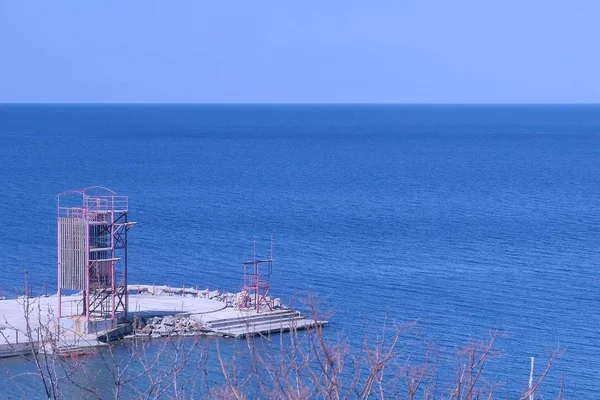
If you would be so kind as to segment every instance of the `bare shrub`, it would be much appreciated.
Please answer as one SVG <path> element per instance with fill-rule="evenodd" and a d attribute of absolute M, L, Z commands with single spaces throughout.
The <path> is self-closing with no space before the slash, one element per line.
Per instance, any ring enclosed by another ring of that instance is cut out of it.
<path fill-rule="evenodd" d="M 490 360 L 500 358 L 502 354 L 495 347 L 499 334 L 492 331 L 488 340 L 469 344 L 456 351 L 456 371 L 440 371 L 439 352 L 422 338 L 414 323 L 406 325 L 386 325 L 379 335 L 364 335 L 360 346 L 351 346 L 345 337 L 332 338 L 327 329 L 319 325 L 307 331 L 293 330 L 289 333 L 225 341 L 221 339 L 176 336 L 158 339 L 134 338 L 121 343 L 110 343 L 99 350 L 96 356 L 67 359 L 58 355 L 61 345 L 53 327 L 38 320 L 36 328 L 30 323 L 36 309 L 38 319 L 43 311 L 52 314 L 52 310 L 42 310 L 38 300 L 26 296 L 22 300 L 24 315 L 28 321 L 26 332 L 32 355 L 23 357 L 33 368 L 20 375 L 29 378 L 35 377 L 47 399 L 76 398 L 103 398 L 176 399 L 197 398 L 244 399 L 255 398 L 290 399 L 349 399 L 394 398 L 412 400 L 416 398 L 470 400 L 496 397 L 498 384 L 484 374 Z M 553 351 L 543 371 L 521 395 L 522 400 L 541 394 L 541 385 L 561 352 Z M 15 389 L 25 398 L 29 396 L 28 388 L 16 384 Z M 313 304 L 311 310 L 313 320 L 319 320 L 317 306 Z M 560 400 L 564 397 L 565 383 L 563 378 L 559 393 Z M 223 343 L 233 344 L 233 350 L 224 352 Z M 447 376 L 455 376 L 453 383 L 447 380 Z M 18 383 L 19 376 L 15 374 L 13 382 Z"/>

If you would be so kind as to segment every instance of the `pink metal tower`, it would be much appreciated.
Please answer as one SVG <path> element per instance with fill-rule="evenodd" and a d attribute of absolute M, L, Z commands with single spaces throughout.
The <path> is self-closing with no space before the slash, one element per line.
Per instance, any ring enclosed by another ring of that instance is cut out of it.
<path fill-rule="evenodd" d="M 272 272 L 272 265 L 274 261 L 273 256 L 273 237 L 271 237 L 271 256 L 267 259 L 258 259 L 256 253 L 256 238 L 254 238 L 254 255 L 253 260 L 247 261 L 243 263 L 244 267 L 244 285 L 242 289 L 242 297 L 239 308 L 248 310 L 253 309 L 259 312 L 267 310 L 273 310 L 273 301 L 270 296 L 271 283 L 270 279 Z"/>
<path fill-rule="evenodd" d="M 128 196 L 117 196 L 115 192 L 105 187 L 95 186 L 84 189 L 67 191 L 58 195 L 58 291 L 59 299 L 58 312 L 59 322 L 63 317 L 79 320 L 83 317 L 86 324 L 85 332 L 90 330 L 90 322 L 107 321 L 114 327 L 119 319 L 127 317 L 128 305 L 127 277 L 128 261 L 128 231 L 136 223 L 128 221 Z M 62 304 L 65 290 L 80 291 L 83 295 L 82 301 L 69 308 Z"/>

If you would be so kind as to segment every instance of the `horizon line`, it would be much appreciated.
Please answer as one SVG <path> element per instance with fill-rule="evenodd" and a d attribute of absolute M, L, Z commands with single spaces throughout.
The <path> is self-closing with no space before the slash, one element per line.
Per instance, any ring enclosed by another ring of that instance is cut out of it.
<path fill-rule="evenodd" d="M 566 102 L 562 103 L 554 102 L 496 102 L 480 103 L 458 102 L 352 102 L 126 102 L 21 102 L 6 102 L 0 101 L 0 106 L 11 105 L 146 105 L 150 106 L 155 105 L 159 105 L 163 106 L 168 105 L 227 106 L 334 106 L 421 106 L 538 106 L 542 105 L 547 106 L 599 106 L 600 102 Z"/>

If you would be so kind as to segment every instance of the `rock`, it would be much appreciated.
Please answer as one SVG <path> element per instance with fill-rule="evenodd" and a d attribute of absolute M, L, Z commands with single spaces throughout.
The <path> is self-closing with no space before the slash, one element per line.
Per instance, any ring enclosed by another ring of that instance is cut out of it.
<path fill-rule="evenodd" d="M 226 299 L 227 303 L 229 303 L 233 304 L 235 302 L 237 295 L 233 293 L 229 293 L 228 295 L 227 293 Z"/>
<path fill-rule="evenodd" d="M 158 334 L 162 336 L 168 335 L 171 330 L 168 326 L 164 325 L 159 325 L 153 330 L 153 334 Z"/>
<path fill-rule="evenodd" d="M 148 335 L 152 333 L 153 329 L 152 329 L 151 325 L 147 325 L 142 328 L 141 332 Z"/>
<path fill-rule="evenodd" d="M 173 326 L 175 323 L 175 317 L 173 316 L 165 316 L 163 319 L 162 324 L 164 325 Z"/>

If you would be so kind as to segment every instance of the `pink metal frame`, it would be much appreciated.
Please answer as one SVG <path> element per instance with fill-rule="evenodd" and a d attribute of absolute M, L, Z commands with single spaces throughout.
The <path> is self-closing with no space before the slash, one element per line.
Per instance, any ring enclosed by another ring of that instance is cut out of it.
<path fill-rule="evenodd" d="M 85 321 L 90 322 L 93 318 L 110 319 L 114 327 L 119 317 L 127 318 L 128 304 L 127 277 L 128 261 L 128 231 L 136 223 L 128 221 L 128 198 L 124 196 L 117 196 L 115 192 L 105 187 L 95 186 L 84 189 L 64 192 L 58 195 L 58 293 L 59 297 L 58 312 L 59 319 L 63 316 L 62 301 L 65 285 L 62 278 L 65 273 L 69 282 L 76 281 L 70 276 L 77 273 L 78 263 L 68 262 L 63 265 L 63 260 L 68 259 L 70 251 L 62 241 L 66 238 L 71 244 L 81 240 L 85 240 L 84 275 L 84 285 L 71 283 L 67 289 L 83 291 L 82 308 L 77 307 L 76 315 L 85 317 Z M 61 233 L 61 224 L 66 218 L 77 221 L 84 226 L 84 238 L 65 229 Z M 120 264 L 122 269 L 117 269 Z"/>
<path fill-rule="evenodd" d="M 273 239 L 271 236 L 271 257 L 267 259 L 258 259 L 256 253 L 256 239 L 254 239 L 254 255 L 253 260 L 247 261 L 243 263 L 244 267 L 244 285 L 242 289 L 242 298 L 238 308 L 248 310 L 253 309 L 258 312 L 265 311 L 269 311 L 273 310 L 273 302 L 270 296 L 271 284 L 270 279 L 272 272 L 272 266 L 274 261 L 273 256 Z"/>

